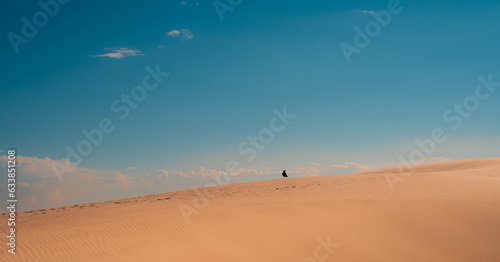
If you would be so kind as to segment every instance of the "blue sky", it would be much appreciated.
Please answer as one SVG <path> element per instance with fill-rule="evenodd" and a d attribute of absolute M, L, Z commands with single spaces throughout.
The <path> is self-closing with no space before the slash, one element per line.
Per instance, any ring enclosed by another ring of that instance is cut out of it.
<path fill-rule="evenodd" d="M 190 171 L 202 167 L 221 170 L 231 158 L 240 161 L 244 168 L 300 169 L 316 162 L 323 166 L 353 162 L 369 166 L 377 166 L 397 162 L 400 155 L 406 156 L 415 148 L 414 139 L 427 139 L 434 128 L 442 127 L 450 138 L 431 156 L 455 160 L 498 156 L 500 123 L 499 93 L 493 93 L 454 131 L 443 119 L 443 113 L 475 92 L 479 77 L 492 75 L 493 80 L 500 81 L 500 23 L 500 4 L 496 1 L 401 1 L 402 12 L 392 16 L 391 22 L 348 64 L 338 45 L 343 42 L 353 45 L 356 26 L 362 28 L 375 18 L 371 14 L 387 9 L 388 1 L 244 1 L 220 20 L 211 1 L 187 1 L 72 1 L 59 7 L 57 14 L 26 44 L 21 44 L 16 55 L 7 36 L 10 31 L 21 36 L 22 16 L 30 18 L 42 8 L 34 2 L 24 1 L 9 2 L 1 12 L 1 62 L 2 101 L 0 108 L 4 115 L 0 131 L 0 150 L 15 148 L 20 156 L 59 161 L 67 156 L 66 146 L 74 147 L 83 139 L 82 130 L 96 128 L 102 118 L 110 118 L 116 126 L 78 167 L 99 172 L 115 172 L 136 178 L 162 170 Z M 123 121 L 109 109 L 112 102 L 142 82 L 146 66 L 156 67 L 171 74 Z M 249 163 L 237 152 L 238 145 L 267 126 L 275 108 L 285 108 L 296 117 Z M 117 50 L 134 55 L 116 58 Z"/>

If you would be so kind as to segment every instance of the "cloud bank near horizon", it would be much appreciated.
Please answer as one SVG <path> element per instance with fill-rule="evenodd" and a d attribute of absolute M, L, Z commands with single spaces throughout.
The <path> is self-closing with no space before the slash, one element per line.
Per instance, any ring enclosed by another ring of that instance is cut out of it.
<path fill-rule="evenodd" d="M 176 171 L 161 169 L 141 175 L 126 174 L 127 171 L 139 172 L 137 167 L 126 167 L 122 170 L 110 172 L 77 167 L 71 167 L 66 159 L 58 160 L 43 158 L 17 156 L 16 161 L 18 177 L 17 191 L 21 210 L 29 210 L 104 201 L 181 190 L 204 186 L 208 183 L 213 181 L 212 177 L 230 176 L 230 183 L 255 181 L 281 178 L 282 170 L 274 167 L 240 168 L 229 172 L 210 168 L 200 167 L 196 170 L 186 171 Z M 376 169 L 395 167 L 399 163 L 391 163 L 378 166 L 372 166 L 354 162 L 345 162 L 341 164 L 322 165 L 318 163 L 312 163 L 308 166 L 292 168 L 286 171 L 292 177 L 299 177 L 344 174 L 364 172 Z M 55 163 L 69 168 L 63 177 L 63 182 L 59 182 L 53 168 Z M 6 178 L 7 156 L 1 155 L 0 160 L 2 177 Z M 446 158 L 436 158 L 429 159 L 425 162 L 438 162 L 451 160 Z M 0 186 L 6 187 L 6 179 L 0 181 Z"/>

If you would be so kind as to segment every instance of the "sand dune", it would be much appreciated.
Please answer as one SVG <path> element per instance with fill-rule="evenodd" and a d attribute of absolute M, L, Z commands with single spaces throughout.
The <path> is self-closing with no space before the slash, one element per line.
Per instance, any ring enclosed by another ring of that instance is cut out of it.
<path fill-rule="evenodd" d="M 500 158 L 491 158 L 419 165 L 409 174 L 399 174 L 405 178 L 395 184 L 393 193 L 386 180 L 386 173 L 396 173 L 397 169 L 382 170 L 352 175 L 295 178 L 281 179 L 229 185 L 207 189 L 215 195 L 206 202 L 198 198 L 199 209 L 187 219 L 181 214 L 180 206 L 187 210 L 194 205 L 195 191 L 189 190 L 112 201 L 18 213 L 17 255 L 10 255 L 5 244 L 0 256 L 0 261 L 206 261 L 210 262 L 239 261 L 271 261 L 275 262 L 314 261 L 500 261 Z M 2 221 L 1 234 L 5 236 L 7 228 Z"/>

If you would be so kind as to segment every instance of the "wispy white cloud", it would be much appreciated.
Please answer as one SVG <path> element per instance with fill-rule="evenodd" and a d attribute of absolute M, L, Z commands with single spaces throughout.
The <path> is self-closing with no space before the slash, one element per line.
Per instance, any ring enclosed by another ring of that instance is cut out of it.
<path fill-rule="evenodd" d="M 121 59 L 121 58 L 133 56 L 140 56 L 145 55 L 139 50 L 134 50 L 126 48 L 116 48 L 118 49 L 105 48 L 106 51 L 108 51 L 107 53 L 98 55 L 90 55 L 93 57 L 105 57 Z"/>
<path fill-rule="evenodd" d="M 185 6 L 186 4 L 187 6 L 187 2 L 185 1 L 181 1 L 180 4 L 181 5 Z M 200 2 L 196 2 L 195 4 L 196 6 L 200 6 Z"/>
<path fill-rule="evenodd" d="M 127 167 L 128 170 L 136 170 L 139 168 L 135 167 Z"/>
<path fill-rule="evenodd" d="M 300 167 L 294 168 L 289 172 L 294 174 L 297 176 L 318 176 L 323 175 L 342 174 L 346 174 L 351 173 L 368 171 L 372 169 L 370 166 L 359 163 L 351 162 L 345 162 L 341 164 L 336 164 L 322 165 L 318 163 L 312 163 L 307 167 Z"/>
<path fill-rule="evenodd" d="M 176 29 L 169 31 L 167 34 L 168 37 L 178 37 L 180 36 L 182 41 L 185 41 L 190 40 L 194 38 L 194 36 L 190 31 L 189 29 L 185 29 L 177 30 Z"/>
<path fill-rule="evenodd" d="M 367 14 L 374 14 L 374 11 L 372 10 L 360 10 L 360 12 Z"/>
<path fill-rule="evenodd" d="M 23 182 L 18 182 L 18 185 L 22 187 L 30 187 L 30 184 Z"/>
<path fill-rule="evenodd" d="M 172 37 L 176 37 L 180 35 L 180 31 L 174 29 L 174 30 L 168 32 L 167 35 L 168 36 Z"/>

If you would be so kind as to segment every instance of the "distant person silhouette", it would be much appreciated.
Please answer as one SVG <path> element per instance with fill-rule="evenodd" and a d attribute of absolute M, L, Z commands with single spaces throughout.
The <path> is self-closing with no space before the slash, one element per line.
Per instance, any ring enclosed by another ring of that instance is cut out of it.
<path fill-rule="evenodd" d="M 283 170 L 282 176 L 285 178 L 287 178 L 288 177 L 286 173 L 286 170 Z"/>

